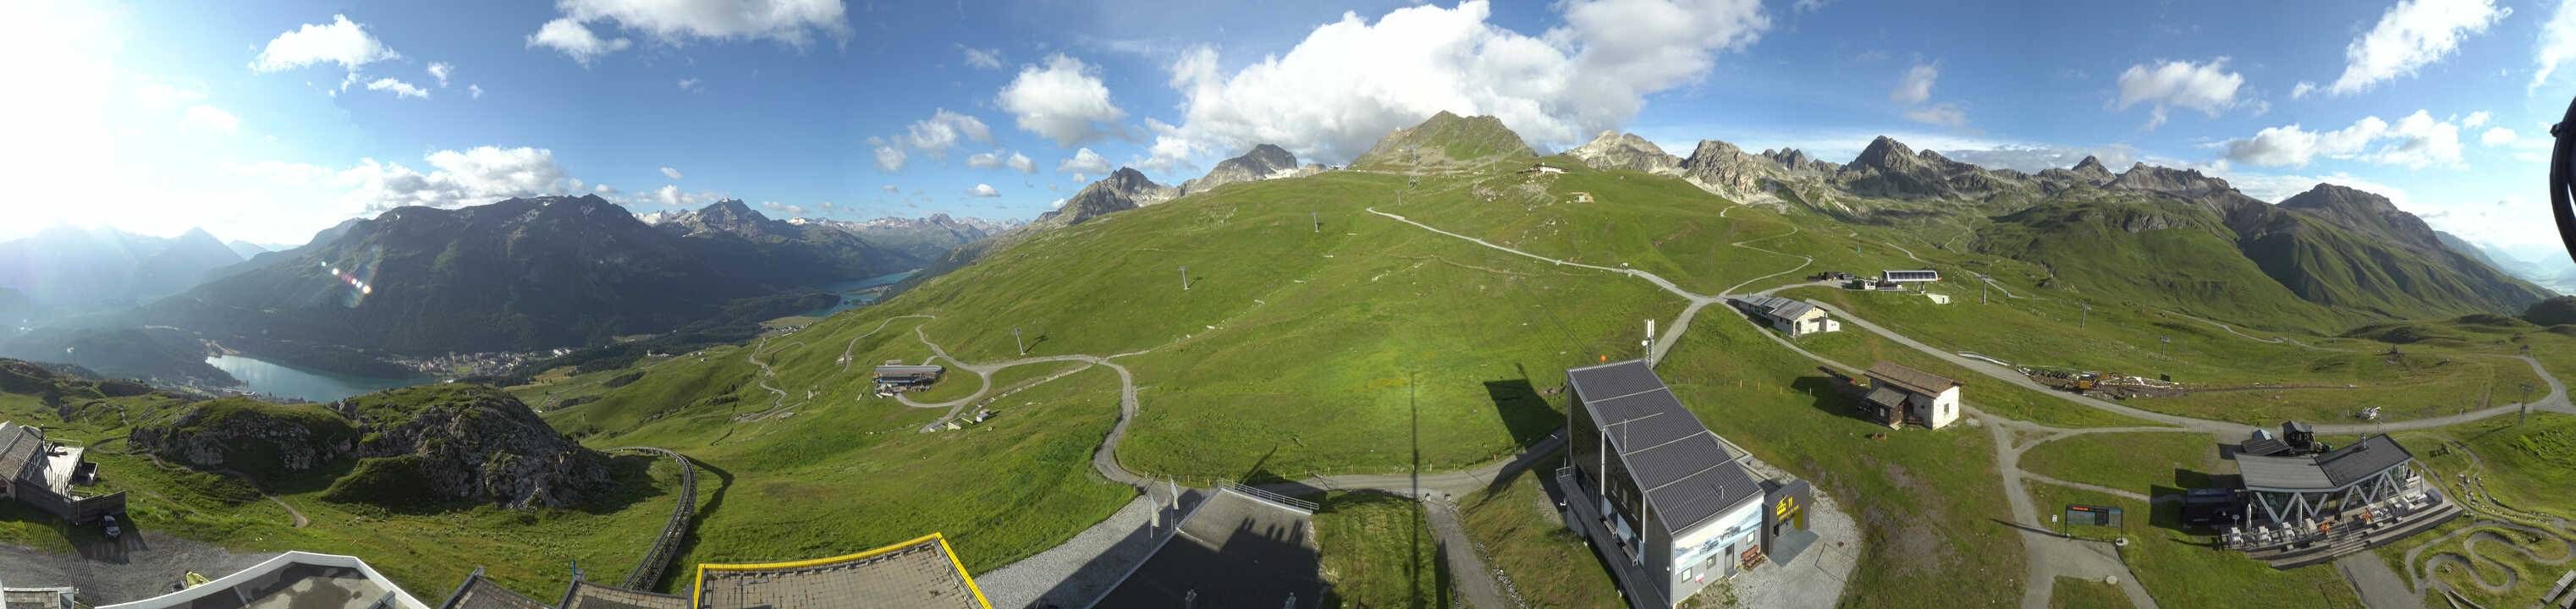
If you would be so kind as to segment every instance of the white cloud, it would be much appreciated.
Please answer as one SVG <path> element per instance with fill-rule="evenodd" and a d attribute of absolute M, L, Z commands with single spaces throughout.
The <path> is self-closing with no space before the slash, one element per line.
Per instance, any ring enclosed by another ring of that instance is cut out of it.
<path fill-rule="evenodd" d="M 538 148 L 502 148 L 483 146 L 461 151 L 443 150 L 429 154 L 424 159 L 432 169 L 427 175 L 400 164 L 362 159 L 357 166 L 336 173 L 335 182 L 350 189 L 348 198 L 370 212 L 410 205 L 449 207 L 484 204 L 505 198 L 545 195 L 576 190 L 573 179 L 553 159 L 550 150 Z"/>
<path fill-rule="evenodd" d="M 424 71 L 435 79 L 439 87 L 444 88 L 448 83 L 449 78 L 453 71 L 453 65 L 441 62 L 430 62 Z"/>
<path fill-rule="evenodd" d="M 1022 153 L 998 151 L 979 153 L 968 157 L 967 166 L 975 168 L 997 168 L 1006 167 L 1024 173 L 1034 173 L 1036 168 L 1033 160 Z"/>
<path fill-rule="evenodd" d="M 210 130 L 225 133 L 234 133 L 240 124 L 240 119 L 226 111 L 203 104 L 189 106 L 182 116 L 187 123 Z"/>
<path fill-rule="evenodd" d="M 2373 28 L 2349 44 L 2346 50 L 2347 65 L 2341 75 L 2323 89 L 2330 94 L 2340 96 L 2364 92 L 2385 81 L 2414 74 L 2424 66 L 2437 62 L 2455 51 L 2464 38 L 2482 33 L 2490 26 L 2511 13 L 2510 8 L 2498 8 L 2492 0 L 2402 0 L 2386 12 Z"/>
<path fill-rule="evenodd" d="M 936 109 L 932 117 L 912 123 L 900 140 L 907 145 L 936 157 L 944 157 L 948 150 L 965 140 L 987 143 L 993 141 L 989 127 L 973 116 L 952 112 L 942 108 Z"/>
<path fill-rule="evenodd" d="M 477 84 L 467 86 L 472 99 L 478 99 L 483 96 L 484 90 Z"/>
<path fill-rule="evenodd" d="M 1967 118 L 1964 111 L 1951 103 L 1942 103 L 1910 110 L 1904 113 L 1905 118 L 1913 121 L 1956 128 L 1967 125 Z"/>
<path fill-rule="evenodd" d="M 1104 157 L 1086 147 L 1078 149 L 1074 156 L 1062 161 L 1057 168 L 1057 172 L 1072 172 L 1078 174 L 1105 174 L 1113 170 L 1111 163 Z M 1076 181 L 1082 181 L 1077 176 Z"/>
<path fill-rule="evenodd" d="M 881 190 L 890 194 L 900 194 L 900 188 L 891 184 L 881 185 Z"/>
<path fill-rule="evenodd" d="M 980 49 L 961 45 L 957 47 L 964 53 L 966 64 L 971 67 L 985 69 L 1002 69 L 1004 65 L 999 49 Z"/>
<path fill-rule="evenodd" d="M 1903 104 L 1918 104 L 1928 100 L 1938 75 L 1938 67 L 1932 64 L 1919 64 L 1911 67 L 1900 80 L 1899 84 L 1890 92 L 1890 100 Z"/>
<path fill-rule="evenodd" d="M 2248 196 L 2261 200 L 2275 203 L 2312 189 L 2319 184 L 2332 184 L 2370 192 L 2387 198 L 2402 209 L 2413 208 L 2412 202 L 2407 192 L 2397 187 L 2339 172 L 2323 175 L 2269 174 L 2251 174 L 2220 171 L 2213 173 Z"/>
<path fill-rule="evenodd" d="M 2151 106 L 2151 119 L 2145 128 L 2152 129 L 2164 122 L 2169 106 L 2197 110 L 2212 117 L 2240 104 L 2237 94 L 2244 81 L 2240 74 L 2224 70 L 2227 57 L 2219 57 L 2202 65 L 2187 61 L 2168 61 L 2155 64 L 2134 64 L 2118 77 L 2119 98 L 2115 103 L 2116 109 L 2124 110 L 2142 103 Z"/>
<path fill-rule="evenodd" d="M 2534 91 L 2547 82 L 2556 69 L 2571 60 L 2576 60 L 2576 0 L 2561 0 L 2553 15 L 2543 26 L 2535 44 L 2533 60 L 2536 70 L 2527 89 Z"/>
<path fill-rule="evenodd" d="M 393 78 L 380 78 L 368 83 L 365 88 L 372 91 L 384 91 L 391 92 L 399 97 L 428 98 L 428 91 L 404 81 Z"/>
<path fill-rule="evenodd" d="M 874 149 L 874 156 L 877 166 L 883 171 L 890 173 L 900 171 L 906 162 L 907 155 L 900 149 L 890 146 L 879 146 Z"/>
<path fill-rule="evenodd" d="M 684 78 L 678 80 L 676 84 L 678 88 L 684 91 L 694 91 L 698 90 L 701 81 L 696 78 Z"/>
<path fill-rule="evenodd" d="M 997 105 L 1015 116 L 1017 125 L 1022 129 L 1054 140 L 1061 146 L 1069 146 L 1114 134 L 1117 122 L 1126 115 L 1110 100 L 1110 94 L 1094 67 L 1070 56 L 1056 54 L 1048 57 L 1043 65 L 1025 65 L 1013 81 L 1000 91 L 996 99 Z"/>
<path fill-rule="evenodd" d="M 1050 202 L 1049 205 L 1051 209 L 1060 209 L 1065 204 L 1066 200 L 1065 198 L 1057 198 Z"/>
<path fill-rule="evenodd" d="M 684 178 L 682 172 L 672 167 L 659 167 L 659 172 L 670 179 L 676 180 Z"/>
<path fill-rule="evenodd" d="M 631 41 L 624 38 L 602 38 L 581 22 L 570 18 L 558 18 L 544 24 L 537 32 L 526 37 L 525 46 L 529 48 L 546 47 L 555 49 L 586 66 L 599 57 L 621 51 L 631 46 Z"/>
<path fill-rule="evenodd" d="M 352 73 L 368 63 L 399 58 L 401 56 L 365 30 L 363 25 L 351 21 L 343 15 L 334 15 L 331 24 L 304 24 L 299 29 L 283 33 L 268 42 L 250 65 L 255 72 L 271 72 L 297 68 L 320 63 L 336 63 Z"/>
<path fill-rule="evenodd" d="M 2501 127 L 2487 129 L 2480 137 L 2481 143 L 2490 146 L 2499 146 L 2513 144 L 2518 138 L 2518 134 L 2513 129 Z"/>
<path fill-rule="evenodd" d="M 2426 111 L 2420 110 L 2392 124 L 2374 116 L 2365 117 L 2345 128 L 2331 131 L 2307 131 L 2297 124 L 2262 129 L 2253 138 L 2230 140 L 2220 144 L 2227 159 L 2261 166 L 2305 166 L 2318 157 L 2352 160 L 2417 168 L 2436 164 L 2457 165 L 2461 160 L 2462 147 L 2458 137 L 2459 125 L 2434 119 Z"/>
<path fill-rule="evenodd" d="M 1371 23 L 1354 12 L 1316 28 L 1287 53 L 1266 56 L 1228 75 L 1220 70 L 1217 51 L 1209 47 L 1191 48 L 1170 65 L 1171 83 L 1184 97 L 1182 119 L 1172 129 L 1154 134 L 1153 155 L 1167 161 L 1234 153 L 1255 143 L 1276 143 L 1301 157 L 1326 162 L 1347 162 L 1393 129 L 1412 126 L 1438 111 L 1491 115 L 1540 147 L 1572 144 L 1601 130 L 1623 125 L 1641 109 L 1648 94 L 1694 82 L 1709 72 L 1718 54 L 1751 45 L 1771 24 L 1755 0 L 1569 0 L 1549 4 L 1562 13 L 1564 25 L 1535 36 L 1507 30 L 1492 22 L 1489 2 L 1470 0 L 1450 8 L 1419 6 L 1396 9 Z"/>
<path fill-rule="evenodd" d="M 2477 111 L 2471 113 L 2461 121 L 2461 126 L 2469 128 L 2473 128 L 2483 126 L 2492 119 L 2491 113 L 2487 111 Z"/>
<path fill-rule="evenodd" d="M 704 192 L 687 192 L 674 185 L 667 185 L 645 194 L 642 201 L 662 205 L 668 207 L 698 208 L 726 199 L 722 193 Z"/>
<path fill-rule="evenodd" d="M 626 29 L 641 32 L 666 42 L 679 43 L 694 39 L 722 40 L 769 39 L 800 46 L 810 42 L 817 33 L 846 38 L 848 31 L 843 0 L 558 0 L 556 4 L 570 20 L 583 23 L 612 21 Z"/>
<path fill-rule="evenodd" d="M 997 189 L 989 184 L 979 183 L 967 190 L 966 194 L 972 197 L 985 198 L 998 197 L 1000 195 Z"/>
<path fill-rule="evenodd" d="M 2299 99 L 2303 98 L 2317 89 L 2317 84 L 2307 81 L 2301 81 L 2294 86 L 2291 93 L 2292 99 Z"/>

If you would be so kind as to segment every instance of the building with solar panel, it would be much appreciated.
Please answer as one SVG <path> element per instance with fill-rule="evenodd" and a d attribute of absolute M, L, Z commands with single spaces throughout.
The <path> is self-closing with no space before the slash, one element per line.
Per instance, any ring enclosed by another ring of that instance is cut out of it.
<path fill-rule="evenodd" d="M 1566 490 L 1568 525 L 1586 534 L 1634 607 L 1671 608 L 1711 583 L 1760 565 L 1766 555 L 1784 564 L 1813 540 L 1799 508 L 1811 500 L 1809 485 L 1799 481 L 1764 481 L 1745 465 L 1747 455 L 1707 429 L 1675 396 L 1643 360 L 1634 360 L 1568 370 L 1570 392 L 1568 465 L 1557 473 L 1560 486 Z"/>

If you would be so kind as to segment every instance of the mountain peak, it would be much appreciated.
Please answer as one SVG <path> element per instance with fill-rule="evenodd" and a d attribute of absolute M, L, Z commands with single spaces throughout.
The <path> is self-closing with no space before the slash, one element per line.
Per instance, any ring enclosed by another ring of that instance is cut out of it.
<path fill-rule="evenodd" d="M 1497 118 L 1489 115 L 1463 117 L 1443 110 L 1416 126 L 1395 130 L 1380 140 L 1350 165 L 1355 168 L 1383 170 L 1435 167 L 1484 166 L 1499 162 L 1524 160 L 1536 156 L 1521 137 Z"/>
<path fill-rule="evenodd" d="M 2105 174 L 2109 173 L 2106 167 L 2100 162 L 2098 158 L 2092 155 L 2087 155 L 2072 168 L 2076 171 L 2082 172 L 2088 169 L 2101 172 Z"/>
<path fill-rule="evenodd" d="M 1679 169 L 1680 159 L 1669 154 L 1648 140 L 1633 134 L 1614 131 L 1603 131 L 1594 140 L 1565 152 L 1583 161 L 1586 165 L 1599 169 L 1625 169 L 1655 173 L 1661 173 Z"/>
<path fill-rule="evenodd" d="M 1912 166 L 1917 157 L 1914 151 L 1904 144 L 1888 136 L 1881 135 L 1875 138 L 1853 161 L 1854 166 L 1888 169 L 1899 169 Z"/>
<path fill-rule="evenodd" d="M 1296 155 L 1274 144 L 1262 143 L 1255 146 L 1242 155 L 1219 162 L 1204 176 L 1183 182 L 1176 196 L 1207 191 L 1222 185 L 1282 177 L 1292 177 L 1309 173 L 1298 167 Z"/>

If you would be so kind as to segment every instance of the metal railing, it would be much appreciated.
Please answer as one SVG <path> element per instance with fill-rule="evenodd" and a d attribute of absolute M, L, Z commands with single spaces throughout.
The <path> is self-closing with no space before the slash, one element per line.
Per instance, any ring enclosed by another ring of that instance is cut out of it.
<path fill-rule="evenodd" d="M 1217 480 L 1218 488 L 1232 490 L 1254 498 L 1310 513 L 1317 511 L 1320 506 L 1314 502 L 1294 498 L 1250 486 L 1237 483 L 1231 480 Z"/>
<path fill-rule="evenodd" d="M 672 459 L 681 467 L 681 492 L 672 514 L 665 528 L 625 580 L 623 587 L 641 591 L 658 581 L 676 554 L 677 546 L 687 535 L 690 521 L 693 517 L 696 502 L 694 466 L 687 457 L 671 450 L 655 447 L 623 447 L 608 450 L 617 451 L 632 451 L 656 453 Z"/>

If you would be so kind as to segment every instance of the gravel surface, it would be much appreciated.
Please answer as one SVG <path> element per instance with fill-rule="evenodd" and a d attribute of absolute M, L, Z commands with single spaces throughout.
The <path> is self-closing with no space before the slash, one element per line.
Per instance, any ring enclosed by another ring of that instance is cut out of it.
<path fill-rule="evenodd" d="M 1738 600 L 1735 606 L 1770 608 L 1830 608 L 1840 600 L 1850 574 L 1855 567 L 1863 537 L 1855 521 L 1821 488 L 1816 488 L 1809 509 L 1809 529 L 1820 537 L 1790 565 L 1767 565 L 1738 576 L 1733 586 Z M 1748 459 L 1750 466 L 1760 476 L 1776 479 L 1785 473 L 1757 459 Z"/>
<path fill-rule="evenodd" d="M 1204 498 L 1198 490 L 1182 488 L 1182 513 L 1162 509 L 1165 527 L 1155 531 L 1154 514 L 1168 503 L 1167 488 L 1153 488 L 1146 496 L 1140 496 L 1112 516 L 1056 547 L 976 577 L 976 581 L 993 607 L 1009 609 L 1028 607 L 1084 608 L 1101 597 L 1152 554 L 1169 535 L 1171 527 L 1186 510 Z"/>
<path fill-rule="evenodd" d="M 135 601 L 170 592 L 189 570 L 214 578 L 245 569 L 273 557 L 274 553 L 236 554 L 215 545 L 134 530 L 117 542 L 103 542 L 82 549 L 79 555 L 61 554 L 11 545 L 0 545 L 0 577 L 13 587 L 76 587 L 81 604 L 96 605 Z"/>

